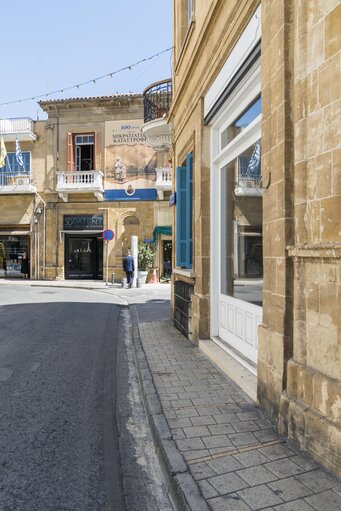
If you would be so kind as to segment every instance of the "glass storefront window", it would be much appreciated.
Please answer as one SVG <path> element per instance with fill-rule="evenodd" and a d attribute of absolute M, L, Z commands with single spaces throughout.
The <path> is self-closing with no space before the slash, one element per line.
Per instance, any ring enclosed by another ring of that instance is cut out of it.
<path fill-rule="evenodd" d="M 29 237 L 24 235 L 18 235 L 14 236 L 8 235 L 0 235 L 0 277 L 20 277 L 24 276 L 21 272 L 22 266 L 22 258 L 24 253 L 26 253 L 29 259 Z"/>
<path fill-rule="evenodd" d="M 262 198 L 261 189 L 257 188 L 254 180 L 260 178 L 260 142 L 258 141 L 227 165 L 221 169 L 221 281 L 221 293 L 258 305 L 262 305 L 262 279 L 263 275 L 262 250 Z M 250 165 L 257 168 L 253 177 L 250 177 L 249 186 L 241 185 L 240 179 L 250 175 Z M 250 162 L 241 169 L 241 158 L 245 158 Z"/>
<path fill-rule="evenodd" d="M 251 124 L 261 113 L 261 96 L 257 97 L 238 118 L 221 132 L 221 150 L 229 144 L 234 138 L 238 136 L 241 131 Z"/>

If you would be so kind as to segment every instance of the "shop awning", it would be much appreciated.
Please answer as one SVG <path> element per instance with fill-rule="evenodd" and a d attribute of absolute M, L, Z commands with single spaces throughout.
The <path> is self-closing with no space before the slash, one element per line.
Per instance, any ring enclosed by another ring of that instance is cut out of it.
<path fill-rule="evenodd" d="M 158 226 L 154 228 L 153 233 L 153 241 L 155 244 L 158 235 L 162 235 L 172 236 L 172 226 Z"/>

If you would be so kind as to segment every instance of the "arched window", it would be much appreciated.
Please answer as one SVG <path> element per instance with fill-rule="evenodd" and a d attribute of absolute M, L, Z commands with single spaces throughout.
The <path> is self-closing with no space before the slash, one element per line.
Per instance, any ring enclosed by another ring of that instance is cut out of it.
<path fill-rule="evenodd" d="M 135 225 L 139 225 L 139 219 L 137 217 L 130 215 L 132 216 L 128 216 L 124 219 L 123 224 L 124 226 Z"/>

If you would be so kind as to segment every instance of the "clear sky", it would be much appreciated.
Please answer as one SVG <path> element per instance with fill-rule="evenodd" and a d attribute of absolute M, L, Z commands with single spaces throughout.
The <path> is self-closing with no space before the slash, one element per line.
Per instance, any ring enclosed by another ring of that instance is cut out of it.
<path fill-rule="evenodd" d="M 23 0 L 9 1 L 1 0 L 1 39 L 2 43 L 1 62 L 2 73 L 0 103 L 9 103 L 8 105 L 0 105 L 0 118 L 27 117 L 42 119 L 46 117 L 35 100 L 23 101 L 19 103 L 10 103 L 25 98 L 36 96 L 75 85 L 115 71 L 149 57 L 172 46 L 172 0 Z M 42 99 L 52 99 L 108 95 L 117 93 L 140 92 L 151 83 L 171 77 L 171 64 L 172 52 L 168 51 L 159 56 L 110 77 Z"/>

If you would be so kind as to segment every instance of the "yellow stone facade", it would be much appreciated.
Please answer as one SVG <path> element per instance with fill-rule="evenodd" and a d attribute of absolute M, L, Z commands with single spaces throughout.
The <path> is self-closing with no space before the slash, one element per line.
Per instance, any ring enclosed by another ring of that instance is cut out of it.
<path fill-rule="evenodd" d="M 258 352 L 257 371 L 259 404 L 268 416 L 277 423 L 280 431 L 291 438 L 337 474 L 341 473 L 341 211 L 340 79 L 341 5 L 339 0 L 317 0 L 313 2 L 297 2 L 293 0 L 231 1 L 193 2 L 193 14 L 188 16 L 188 1 L 174 0 L 174 57 L 173 76 L 174 98 L 170 116 L 173 128 L 173 166 L 183 165 L 186 153 L 193 152 L 193 268 L 189 272 L 177 267 L 175 258 L 173 280 L 190 283 L 193 287 L 191 319 L 191 336 L 195 342 L 210 337 L 210 314 L 212 257 L 210 239 L 212 235 L 210 190 L 211 184 L 210 127 L 204 118 L 204 100 L 257 8 L 261 6 L 261 40 L 262 154 L 261 158 L 263 189 L 263 317 L 258 332 Z M 173 287 L 173 315 L 175 300 Z"/>
<path fill-rule="evenodd" d="M 91 98 L 41 102 L 41 106 L 48 114 L 48 120 L 34 122 L 35 141 L 20 141 L 21 152 L 31 151 L 31 177 L 37 193 L 0 193 L 0 234 L 17 235 L 21 232 L 29 237 L 29 253 L 31 261 L 31 278 L 36 279 L 61 280 L 66 278 L 65 269 L 66 261 L 64 215 L 101 215 L 103 219 L 103 229 L 112 229 L 116 238 L 108 244 L 109 254 L 109 281 L 114 271 L 116 283 L 123 276 L 122 258 L 130 244 L 131 236 L 135 234 L 140 242 L 153 239 L 153 231 L 156 226 L 171 225 L 172 219 L 167 196 L 160 200 L 130 200 L 99 200 L 95 194 L 86 190 L 72 193 L 72 188 L 63 199 L 57 191 L 57 173 L 68 169 L 68 133 L 94 133 L 96 147 L 93 167 L 106 177 L 105 131 L 107 122 L 118 121 L 128 124 L 130 120 L 140 119 L 143 124 L 143 96 L 138 94 L 97 98 Z M 163 263 L 162 242 L 172 238 L 163 235 L 157 239 L 157 250 L 155 263 L 161 273 Z M 163 167 L 168 161 L 168 155 L 164 152 L 157 152 L 155 158 L 157 167 Z M 103 277 L 106 281 L 106 257 L 107 243 L 103 243 Z M 15 139 L 6 143 L 7 152 L 15 151 Z"/>

